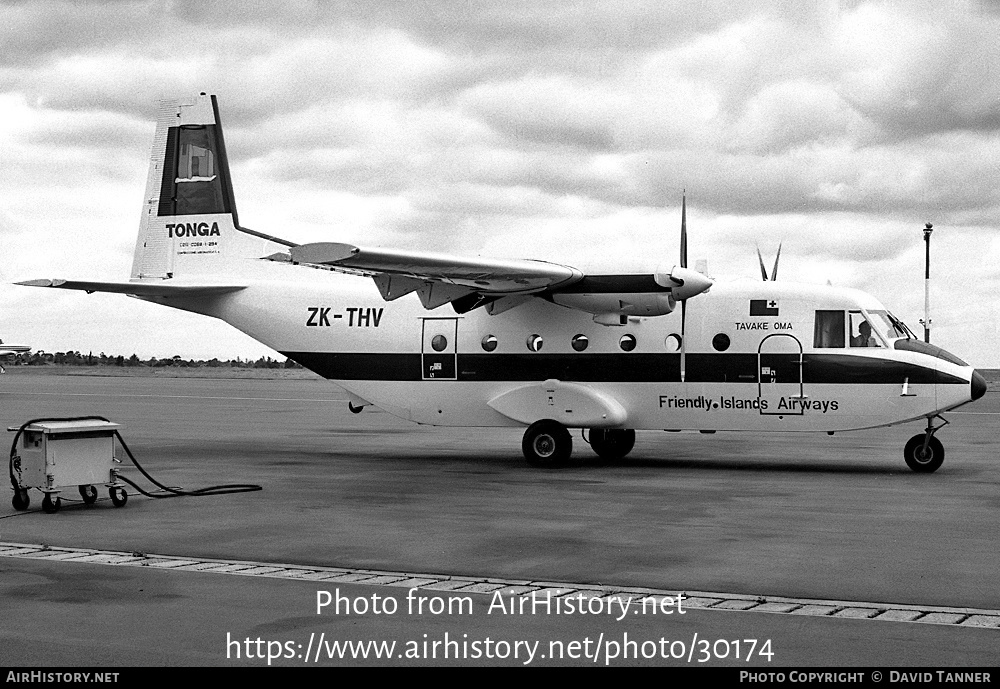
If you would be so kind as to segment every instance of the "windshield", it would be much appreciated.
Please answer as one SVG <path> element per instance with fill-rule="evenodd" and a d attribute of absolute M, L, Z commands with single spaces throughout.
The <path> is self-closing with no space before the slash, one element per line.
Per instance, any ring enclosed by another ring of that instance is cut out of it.
<path fill-rule="evenodd" d="M 881 310 L 874 310 L 868 312 L 874 326 L 887 340 L 891 340 L 899 338 L 917 339 L 910 329 L 900 320 L 887 311 Z"/>

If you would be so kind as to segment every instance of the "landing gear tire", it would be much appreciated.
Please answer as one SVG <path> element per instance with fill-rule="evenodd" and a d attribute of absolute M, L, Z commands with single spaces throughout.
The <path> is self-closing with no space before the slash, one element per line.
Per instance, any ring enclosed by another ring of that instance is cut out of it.
<path fill-rule="evenodd" d="M 79 485 L 79 492 L 85 504 L 90 505 L 96 502 L 98 495 L 97 489 L 92 485 Z"/>
<path fill-rule="evenodd" d="M 12 505 L 15 510 L 19 511 L 23 511 L 27 510 L 30 504 L 30 499 L 27 490 L 16 490 L 12 500 Z"/>
<path fill-rule="evenodd" d="M 123 507 L 127 502 L 127 492 L 121 488 L 112 488 L 109 492 L 110 497 L 115 507 Z"/>
<path fill-rule="evenodd" d="M 631 429 L 591 429 L 589 435 L 589 443 L 596 454 L 604 460 L 618 460 L 624 458 L 633 449 L 635 442 L 635 431 Z"/>
<path fill-rule="evenodd" d="M 906 464 L 916 473 L 932 473 L 942 465 L 945 455 L 942 443 L 935 437 L 931 436 L 926 448 L 924 449 L 925 434 L 920 434 L 911 438 L 907 443 L 904 449 L 904 457 Z"/>
<path fill-rule="evenodd" d="M 556 466 L 567 462 L 572 452 L 572 437 L 568 430 L 561 424 L 552 420 L 542 420 L 531 424 L 525 432 L 522 442 L 522 451 L 529 464 L 540 467 L 549 467 Z"/>
<path fill-rule="evenodd" d="M 51 494 L 46 493 L 42 502 L 42 508 L 47 513 L 52 514 L 58 511 L 61 505 L 61 499 L 57 496 L 53 502 Z"/>

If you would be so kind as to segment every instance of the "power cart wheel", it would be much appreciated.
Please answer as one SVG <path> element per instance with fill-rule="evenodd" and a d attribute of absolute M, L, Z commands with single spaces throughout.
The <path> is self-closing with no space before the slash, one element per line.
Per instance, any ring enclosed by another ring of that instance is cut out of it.
<path fill-rule="evenodd" d="M 61 499 L 57 496 L 53 501 L 51 494 L 46 493 L 42 502 L 42 507 L 45 512 L 51 514 L 56 513 L 59 509 L 61 505 Z"/>
<path fill-rule="evenodd" d="M 904 451 L 904 458 L 906 463 L 914 472 L 923 473 L 932 473 L 940 467 L 944 460 L 944 449 L 942 444 L 936 437 L 931 436 L 926 448 L 924 447 L 926 434 L 919 434 L 911 438 L 906 444 Z"/>
<path fill-rule="evenodd" d="M 635 442 L 635 431 L 631 429 L 590 429 L 589 442 L 592 448 L 599 457 L 606 460 L 618 460 L 624 458 L 633 449 Z"/>
<path fill-rule="evenodd" d="M 15 491 L 12 501 L 13 508 L 18 511 L 23 511 L 27 510 L 30 504 L 30 498 L 27 491 L 23 489 Z"/>
<path fill-rule="evenodd" d="M 92 485 L 81 485 L 79 488 L 79 492 L 85 504 L 91 505 L 95 503 L 98 495 L 97 489 Z"/>
<path fill-rule="evenodd" d="M 127 502 L 127 492 L 121 488 L 112 488 L 109 492 L 111 500 L 115 507 L 123 507 Z"/>
<path fill-rule="evenodd" d="M 567 462 L 572 452 L 572 438 L 568 430 L 561 424 L 552 420 L 542 420 L 534 423 L 526 429 L 522 442 L 522 451 L 528 463 L 534 466 L 547 467 L 555 466 Z"/>

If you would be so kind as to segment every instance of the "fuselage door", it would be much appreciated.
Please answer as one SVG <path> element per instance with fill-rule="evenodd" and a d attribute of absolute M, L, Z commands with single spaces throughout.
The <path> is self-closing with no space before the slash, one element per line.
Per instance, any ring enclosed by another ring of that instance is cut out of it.
<path fill-rule="evenodd" d="M 422 343 L 422 379 L 427 380 L 457 380 L 457 336 L 458 318 L 424 318 L 423 322 Z"/>
<path fill-rule="evenodd" d="M 758 351 L 758 395 L 762 402 L 760 411 L 762 415 L 803 415 L 805 396 L 802 371 L 803 349 L 798 339 L 791 334 L 777 333 L 766 336 L 761 342 Z"/>

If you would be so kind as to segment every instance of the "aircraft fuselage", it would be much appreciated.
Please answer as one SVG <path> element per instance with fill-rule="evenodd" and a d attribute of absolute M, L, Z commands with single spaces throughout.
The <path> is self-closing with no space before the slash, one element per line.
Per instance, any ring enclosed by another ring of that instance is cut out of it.
<path fill-rule="evenodd" d="M 850 314 L 886 311 L 876 299 L 856 290 L 789 283 L 755 282 L 720 283 L 689 304 L 681 357 L 681 312 L 646 318 L 631 317 L 621 326 L 598 325 L 589 314 L 537 299 L 495 316 L 478 309 L 459 316 L 448 306 L 426 311 L 413 295 L 386 303 L 369 279 L 314 271 L 311 278 L 254 282 L 241 291 L 185 304 L 176 298 L 155 301 L 216 316 L 337 384 L 361 400 L 416 423 L 449 426 L 522 426 L 516 408 L 526 406 L 553 419 L 568 427 L 626 427 L 631 429 L 841 431 L 891 425 L 930 416 L 973 399 L 974 369 L 929 346 L 899 349 L 898 339 L 876 338 L 877 347 L 849 347 L 849 331 L 836 346 L 817 346 L 817 311 Z M 275 279 L 302 268 L 262 262 Z M 500 409 L 490 403 L 517 390 L 525 390 Z M 605 396 L 622 408 L 601 417 Z"/>

